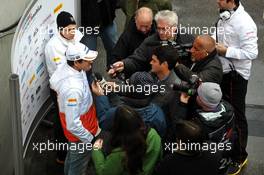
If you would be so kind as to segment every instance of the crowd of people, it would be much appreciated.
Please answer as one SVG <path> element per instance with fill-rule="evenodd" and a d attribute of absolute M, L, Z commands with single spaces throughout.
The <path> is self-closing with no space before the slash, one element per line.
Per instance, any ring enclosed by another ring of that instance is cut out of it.
<path fill-rule="evenodd" d="M 87 173 L 88 164 L 93 167 L 96 174 L 116 175 L 121 174 L 209 174 L 238 174 L 247 162 L 247 154 L 246 150 L 248 133 L 245 112 L 245 99 L 247 91 L 247 86 L 253 59 L 257 58 L 258 52 L 256 25 L 239 0 L 217 0 L 220 17 L 216 24 L 215 34 L 194 36 L 188 33 L 183 34 L 178 31 L 178 14 L 172 10 L 171 2 L 166 0 L 160 1 L 101 0 L 93 1 L 81 0 L 82 26 L 98 29 L 98 33 L 89 34 L 78 31 L 75 20 L 71 14 L 65 11 L 59 13 L 56 20 L 58 31 L 48 42 L 45 49 L 45 60 L 50 79 L 50 95 L 55 105 L 57 116 L 54 123 L 55 137 L 60 143 L 68 143 L 71 148 L 83 144 L 91 144 L 92 148 L 81 152 L 77 149 L 61 150 L 57 152 L 57 162 L 64 165 L 64 175 L 82 175 Z M 102 38 L 107 55 L 106 64 L 109 77 L 105 78 L 98 74 L 101 70 L 92 69 L 92 64 L 99 54 L 96 50 L 96 40 L 98 36 Z M 127 16 L 126 27 L 118 40 L 115 19 L 115 11 L 120 6 Z"/>

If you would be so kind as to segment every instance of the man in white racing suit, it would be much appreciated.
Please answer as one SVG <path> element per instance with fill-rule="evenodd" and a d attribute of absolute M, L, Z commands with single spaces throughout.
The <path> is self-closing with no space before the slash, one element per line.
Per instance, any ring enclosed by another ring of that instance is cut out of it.
<path fill-rule="evenodd" d="M 57 24 L 58 32 L 56 32 L 48 42 L 45 48 L 45 59 L 49 76 L 50 78 L 52 75 L 59 66 L 63 65 L 63 63 L 66 63 L 66 59 L 65 54 L 67 48 L 70 43 L 74 44 L 74 43 L 78 42 L 82 39 L 83 35 L 80 31 L 76 29 L 76 23 L 73 17 L 70 13 L 63 11 L 62 12 L 58 14 L 57 19 L 56 18 Z"/>
<path fill-rule="evenodd" d="M 81 32 L 77 30 L 76 29 L 76 23 L 73 17 L 70 13 L 63 11 L 58 14 L 58 15 L 56 19 L 57 24 L 58 32 L 56 32 L 48 42 L 45 48 L 45 60 L 49 76 L 50 78 L 57 68 L 66 63 L 66 60 L 65 53 L 69 43 L 73 43 L 73 44 L 80 41 L 83 36 Z M 67 140 L 64 135 L 63 132 L 60 122 L 59 117 L 59 111 L 57 101 L 57 96 L 56 92 L 51 89 L 50 90 L 50 95 L 55 107 L 55 115 L 53 120 L 54 124 L 54 138 L 60 143 L 67 143 Z M 63 164 L 66 156 L 67 152 L 66 150 L 57 150 L 57 155 L 56 162 L 62 164 Z"/>
<path fill-rule="evenodd" d="M 80 43 L 73 44 L 69 44 L 65 54 L 68 63 L 64 64 L 55 71 L 50 79 L 51 88 L 55 90 L 58 94 L 59 114 L 64 133 L 69 142 L 69 149 L 66 157 L 64 169 L 65 175 L 84 175 L 90 158 L 90 153 L 92 144 L 91 143 L 94 137 L 100 133 L 100 129 L 98 125 L 98 121 L 96 115 L 96 111 L 87 79 L 85 71 L 90 70 L 94 59 L 98 56 L 98 52 L 90 50 L 88 47 Z"/>
<path fill-rule="evenodd" d="M 232 156 L 232 163 L 228 174 L 238 174 L 242 168 L 247 162 L 247 154 L 246 150 L 248 134 L 248 126 L 245 114 L 245 102 L 247 91 L 247 86 L 251 71 L 252 64 L 252 60 L 257 58 L 258 53 L 257 34 L 257 27 L 253 20 L 245 10 L 239 0 L 216 0 L 220 10 L 220 18 L 216 25 L 218 30 L 214 36 L 216 40 L 216 46 L 223 68 L 223 80 L 221 84 L 224 99 L 231 103 L 234 108 L 235 116 L 235 127 L 236 139 L 234 139 L 234 144 Z"/>

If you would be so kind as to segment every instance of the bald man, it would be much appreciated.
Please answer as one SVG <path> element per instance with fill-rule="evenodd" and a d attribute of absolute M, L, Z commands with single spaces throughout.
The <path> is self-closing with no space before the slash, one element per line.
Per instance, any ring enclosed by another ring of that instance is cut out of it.
<path fill-rule="evenodd" d="M 134 18 L 132 18 L 128 26 L 125 30 L 121 35 L 113 50 L 112 51 L 110 58 L 112 63 L 114 63 L 123 59 L 132 54 L 137 47 L 144 41 L 144 39 L 156 32 L 153 19 L 153 14 L 151 9 L 146 7 L 142 7 L 135 12 Z"/>
<path fill-rule="evenodd" d="M 137 11 L 135 15 L 135 21 L 136 27 L 138 31 L 143 33 L 144 34 L 148 34 L 150 31 L 153 20 L 153 15 L 152 10 L 146 7 L 143 7 L 138 10 Z"/>
<path fill-rule="evenodd" d="M 182 80 L 187 81 L 188 81 L 193 74 L 198 75 L 199 78 L 204 82 L 212 82 L 220 84 L 222 80 L 222 65 L 218 57 L 217 50 L 216 52 L 215 42 L 213 38 L 208 35 L 199 35 L 201 36 L 197 36 L 190 51 L 192 55 L 192 60 L 193 64 L 190 69 L 181 64 L 176 64 L 175 69 L 176 73 Z"/>

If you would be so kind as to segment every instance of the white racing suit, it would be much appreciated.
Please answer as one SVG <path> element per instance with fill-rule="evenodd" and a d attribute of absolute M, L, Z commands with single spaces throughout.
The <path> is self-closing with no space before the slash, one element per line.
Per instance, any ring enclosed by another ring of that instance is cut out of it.
<path fill-rule="evenodd" d="M 96 115 L 96 111 L 93 101 L 89 85 L 84 71 L 78 71 L 74 69 L 67 64 L 65 64 L 56 70 L 50 79 L 51 88 L 57 92 L 61 123 L 66 137 L 70 142 L 77 142 L 81 140 L 84 143 L 91 143 L 94 137 L 98 135 L 100 131 Z"/>
<path fill-rule="evenodd" d="M 47 67 L 48 73 L 50 78 L 57 68 L 58 67 L 66 63 L 66 59 L 65 54 L 67 48 L 70 42 L 71 43 L 79 42 L 83 36 L 81 32 L 77 30 L 76 29 L 74 39 L 72 40 L 68 40 L 62 37 L 58 32 L 54 34 L 54 36 L 50 39 L 45 47 L 45 59 Z"/>

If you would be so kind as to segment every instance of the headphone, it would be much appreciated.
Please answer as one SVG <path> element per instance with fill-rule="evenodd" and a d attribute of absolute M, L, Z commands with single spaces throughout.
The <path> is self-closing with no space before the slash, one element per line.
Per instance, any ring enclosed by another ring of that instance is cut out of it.
<path fill-rule="evenodd" d="M 233 13 L 237 10 L 238 6 L 236 7 L 235 8 L 231 10 L 223 9 L 225 10 L 221 9 L 219 11 L 220 14 L 219 15 L 221 20 L 226 21 L 230 19 Z"/>
<path fill-rule="evenodd" d="M 231 10 L 223 10 L 225 11 L 220 11 L 220 12 L 219 16 L 220 14 L 220 19 L 224 21 L 225 21 L 229 20 L 231 16 L 234 12 L 233 10 L 229 11 Z"/>

